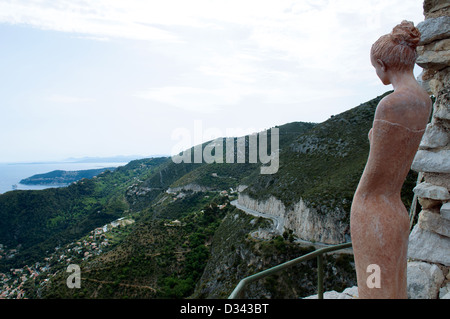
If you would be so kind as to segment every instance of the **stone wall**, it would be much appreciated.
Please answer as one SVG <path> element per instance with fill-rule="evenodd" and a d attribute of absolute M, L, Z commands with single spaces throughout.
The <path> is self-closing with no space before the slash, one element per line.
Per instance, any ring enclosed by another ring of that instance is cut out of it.
<path fill-rule="evenodd" d="M 414 193 L 418 198 L 421 209 L 417 222 L 410 235 L 408 253 L 408 298 L 427 298 L 425 299 L 450 298 L 450 195 L 449 191 L 450 187 L 450 2 L 446 0 L 424 0 L 424 7 L 425 20 L 417 25 L 422 35 L 419 43 L 417 64 L 425 69 L 418 79 L 429 94 L 435 96 L 432 119 L 428 125 L 413 163 L 412 169 L 420 173 L 423 179 L 414 189 Z"/>

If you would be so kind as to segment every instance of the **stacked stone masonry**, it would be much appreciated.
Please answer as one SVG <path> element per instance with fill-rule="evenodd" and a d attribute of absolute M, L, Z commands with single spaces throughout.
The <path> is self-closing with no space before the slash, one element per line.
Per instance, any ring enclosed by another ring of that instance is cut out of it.
<path fill-rule="evenodd" d="M 450 0 L 425 0 L 424 5 L 425 20 L 417 25 L 421 33 L 421 41 L 417 50 L 418 54 L 417 64 L 424 69 L 418 80 L 429 94 L 435 97 L 433 113 L 412 166 L 412 169 L 422 174 L 423 180 L 414 189 L 414 193 L 418 198 L 421 209 L 417 222 L 410 234 L 408 252 L 408 297 L 412 299 L 450 299 L 450 191 L 450 44 Z"/>

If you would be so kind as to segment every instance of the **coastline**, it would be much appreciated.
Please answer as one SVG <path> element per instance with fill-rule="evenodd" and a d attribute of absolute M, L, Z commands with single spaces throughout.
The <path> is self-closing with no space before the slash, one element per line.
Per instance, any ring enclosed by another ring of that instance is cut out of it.
<path fill-rule="evenodd" d="M 72 162 L 51 162 L 46 163 L 0 163 L 0 195 L 13 190 L 13 185 L 17 186 L 16 190 L 40 190 L 48 188 L 63 187 L 70 185 L 70 184 L 26 185 L 19 182 L 22 180 L 37 174 L 44 174 L 55 170 L 74 171 L 86 170 L 110 167 L 117 167 L 126 165 L 129 162 L 90 162 L 86 163 Z"/>

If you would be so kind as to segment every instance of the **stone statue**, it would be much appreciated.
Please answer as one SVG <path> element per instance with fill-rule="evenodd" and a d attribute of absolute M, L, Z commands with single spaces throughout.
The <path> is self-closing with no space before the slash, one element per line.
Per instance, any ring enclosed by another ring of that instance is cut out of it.
<path fill-rule="evenodd" d="M 351 232 L 357 277 L 359 298 L 379 299 L 400 298 L 407 298 L 407 286 L 406 277 L 409 224 L 408 213 L 401 200 L 400 192 L 405 179 L 409 171 L 429 119 L 431 110 L 431 101 L 429 96 L 418 84 L 413 73 L 416 57 L 416 48 L 420 39 L 420 33 L 412 22 L 404 21 L 393 29 L 392 33 L 383 36 L 373 44 L 370 57 L 377 74 L 384 85 L 393 84 L 394 92 L 381 100 L 376 109 L 372 128 L 369 133 L 370 151 L 366 165 L 353 199 L 351 210 Z"/>

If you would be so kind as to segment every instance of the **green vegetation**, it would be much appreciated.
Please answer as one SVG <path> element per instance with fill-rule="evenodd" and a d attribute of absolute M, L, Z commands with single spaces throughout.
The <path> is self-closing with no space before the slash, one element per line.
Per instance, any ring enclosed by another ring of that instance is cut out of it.
<path fill-rule="evenodd" d="M 106 171 L 94 179 L 84 179 L 63 188 L 54 188 L 37 191 L 18 191 L 8 192 L 0 196 L 0 243 L 9 247 L 18 248 L 19 252 L 11 259 L 0 259 L 0 271 L 8 270 L 13 267 L 18 267 L 42 259 L 48 251 L 52 251 L 56 247 L 77 239 L 94 229 L 122 216 L 130 208 L 124 194 L 127 188 L 134 183 L 135 179 L 147 177 L 155 172 L 156 168 L 168 159 L 165 158 L 134 161 L 123 167 L 117 168 L 114 172 Z"/>
<path fill-rule="evenodd" d="M 329 120 L 315 126 L 304 134 L 298 135 L 290 145 L 280 151 L 280 166 L 278 174 L 268 175 L 259 175 L 254 178 L 244 192 L 256 199 L 262 200 L 272 195 L 281 200 L 288 208 L 295 204 L 301 199 L 310 207 L 315 208 L 319 214 L 327 214 L 337 210 L 345 212 L 344 222 L 348 223 L 351 204 L 353 196 L 366 163 L 370 147 L 368 137 L 368 133 L 371 128 L 376 107 L 380 100 L 392 92 L 388 92 L 372 100 L 336 116 L 332 116 Z M 402 198 L 408 210 L 413 196 L 412 192 L 417 176 L 416 172 L 410 171 L 402 191 Z"/>
<path fill-rule="evenodd" d="M 106 171 L 112 171 L 116 168 L 102 168 L 98 169 L 94 169 L 74 171 L 68 171 L 58 170 L 52 171 L 48 173 L 42 174 L 37 174 L 27 178 L 21 180 L 20 183 L 27 185 L 54 185 L 69 184 L 80 180 L 85 178 L 89 179 L 94 177 Z"/>
<path fill-rule="evenodd" d="M 270 224 L 267 220 L 247 215 L 237 210 L 228 213 L 214 235 L 211 248 L 212 253 L 209 261 L 192 297 L 197 298 L 227 298 L 241 279 L 308 253 L 315 249 L 311 246 L 304 247 L 291 241 L 288 232 L 287 240 L 282 236 L 277 236 L 269 240 L 262 241 L 254 238 L 248 234 L 256 230 L 265 228 Z M 245 288 L 243 298 L 269 298 L 286 299 L 303 297 L 317 293 L 317 277 L 316 258 L 255 282 Z M 356 284 L 353 255 L 339 254 L 333 255 L 329 254 L 324 256 L 324 289 L 341 291 L 347 287 Z"/>
<path fill-rule="evenodd" d="M 287 207 L 294 204 L 301 198 L 314 206 L 333 206 L 333 199 L 344 200 L 350 203 L 368 156 L 369 148 L 369 143 L 367 135 L 372 125 L 376 105 L 386 95 L 383 95 L 321 123 L 302 135 L 298 135 L 288 148 L 284 148 L 280 153 L 280 165 L 279 174 L 258 176 L 246 191 L 254 198 L 261 199 L 273 195 L 284 202 Z"/>
<path fill-rule="evenodd" d="M 376 105 L 384 95 L 319 124 L 295 122 L 279 126 L 280 140 L 280 165 L 278 173 L 271 175 L 260 175 L 260 164 L 244 163 L 225 164 L 185 163 L 176 164 L 169 158 L 156 158 L 133 161 L 112 171 L 108 170 L 91 179 L 85 178 L 67 187 L 33 191 L 13 191 L 0 195 L 0 244 L 0 273 L 26 265 L 39 268 L 39 275 L 21 286 L 29 298 L 225 298 L 242 278 L 309 252 L 312 248 L 299 246 L 291 229 L 282 235 L 264 240 L 254 237 L 256 231 L 267 231 L 272 221 L 247 215 L 228 203 L 238 195 L 234 192 L 240 184 L 250 186 L 243 192 L 260 201 L 274 195 L 289 208 L 301 199 L 319 214 L 335 214 L 337 222 L 348 226 L 351 202 L 369 153 L 368 132 L 371 126 Z M 315 259 L 253 284 L 246 291 L 246 298 L 296 298 L 316 293 Z M 325 256 L 325 289 L 340 290 L 356 283 L 352 255 L 337 254 Z M 66 285 L 68 263 L 78 263 L 82 271 L 82 289 L 68 289 Z M 135 223 L 118 227 L 97 236 L 91 232 L 121 217 L 131 218 Z M 411 171 L 403 187 L 402 198 L 407 208 L 411 203 L 413 189 L 417 176 Z M 247 136 L 246 151 L 248 155 L 249 140 Z"/>
<path fill-rule="evenodd" d="M 65 276 L 64 272 L 53 278 L 48 287 L 41 292 L 45 298 L 121 298 L 125 297 L 136 298 L 185 298 L 192 294 L 196 284 L 202 274 L 210 255 L 210 243 L 213 236 L 222 219 L 231 207 L 228 205 L 220 210 L 219 206 L 228 203 L 227 197 L 217 195 L 209 197 L 209 202 L 202 209 L 183 214 L 175 223 L 173 219 L 157 218 L 149 211 L 138 217 L 138 221 L 126 238 L 112 249 L 95 259 L 81 264 L 83 283 L 83 289 L 79 290 L 68 289 L 65 284 Z M 187 195 L 180 200 L 199 205 L 207 195 L 203 193 Z M 165 210 L 172 213 L 172 204 L 167 204 Z"/>

